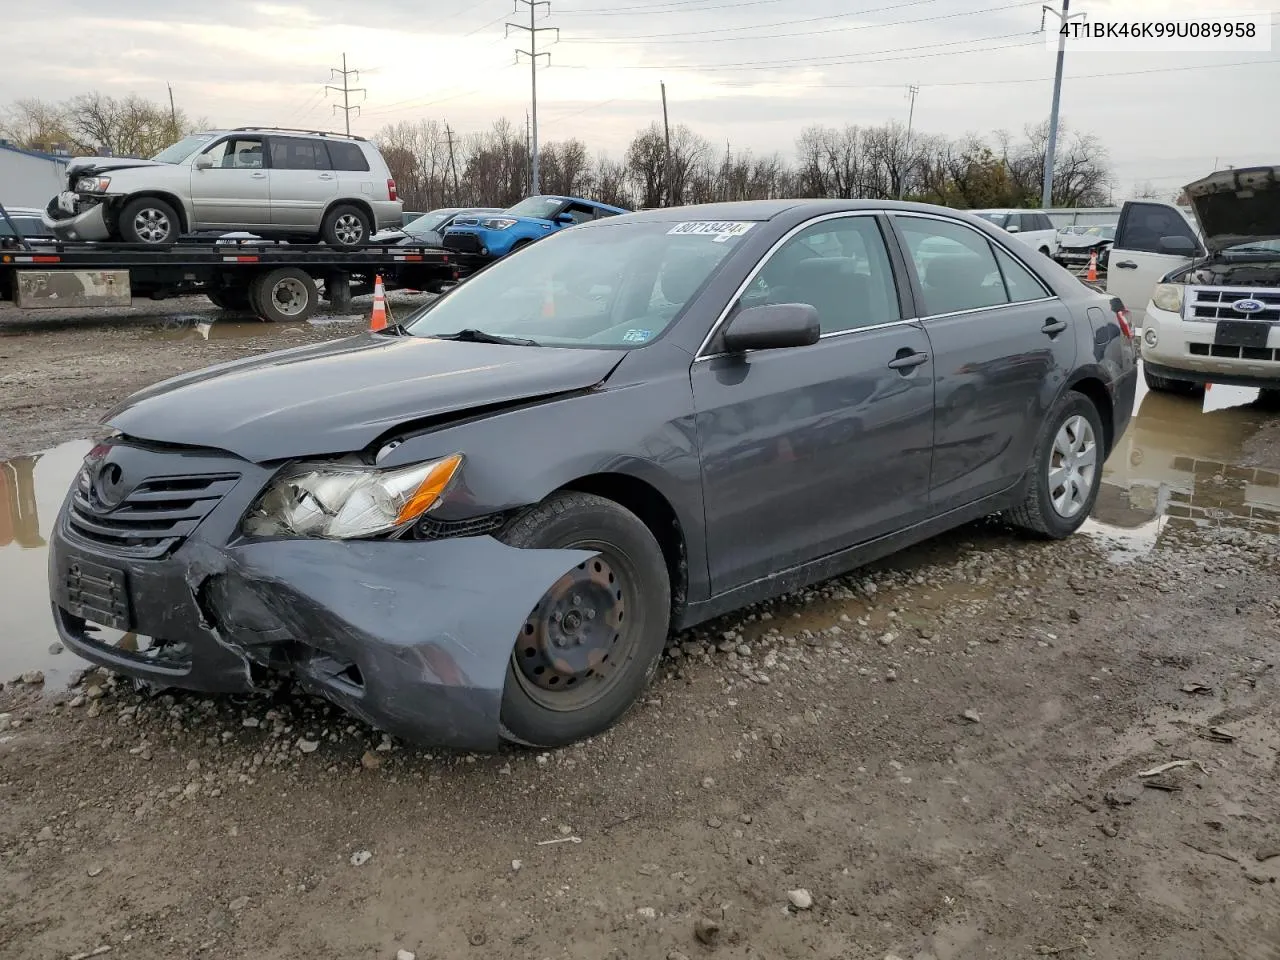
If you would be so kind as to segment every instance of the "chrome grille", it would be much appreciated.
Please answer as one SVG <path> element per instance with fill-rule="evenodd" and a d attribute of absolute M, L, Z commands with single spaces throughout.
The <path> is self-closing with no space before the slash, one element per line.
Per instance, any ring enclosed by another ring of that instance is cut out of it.
<path fill-rule="evenodd" d="M 1220 319 L 1280 322 L 1280 290 L 1212 287 L 1188 287 L 1185 319 L 1212 322 Z M 1241 313 L 1232 308 L 1232 304 L 1243 299 L 1253 299 L 1265 304 L 1265 310 L 1254 313 Z"/>
<path fill-rule="evenodd" d="M 81 470 L 67 515 L 68 529 L 80 538 L 108 548 L 117 555 L 140 559 L 157 559 L 173 551 L 188 537 L 238 481 L 239 474 L 184 475 L 152 477 L 142 480 L 116 505 L 107 507 L 94 494 L 88 472 Z"/>

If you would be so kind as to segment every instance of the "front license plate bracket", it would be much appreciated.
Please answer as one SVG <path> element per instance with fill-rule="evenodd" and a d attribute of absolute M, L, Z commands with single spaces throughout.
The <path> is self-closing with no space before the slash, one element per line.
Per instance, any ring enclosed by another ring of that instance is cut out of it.
<path fill-rule="evenodd" d="M 67 558 L 64 562 L 64 579 L 68 612 L 87 621 L 123 631 L 133 629 L 126 571 L 77 558 Z"/>
<path fill-rule="evenodd" d="M 1219 320 L 1216 325 L 1214 340 L 1215 345 L 1250 348 L 1267 348 L 1271 324 L 1260 321 Z"/>

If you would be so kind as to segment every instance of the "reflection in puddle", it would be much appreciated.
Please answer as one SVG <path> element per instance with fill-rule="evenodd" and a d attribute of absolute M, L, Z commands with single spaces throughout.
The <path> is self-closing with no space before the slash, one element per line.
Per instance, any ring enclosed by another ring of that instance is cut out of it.
<path fill-rule="evenodd" d="M 238 321 L 234 320 L 223 320 L 213 321 L 201 316 L 177 316 L 165 320 L 163 324 L 151 333 L 151 337 L 168 341 L 227 340 L 277 336 L 288 333 L 295 333 L 312 324 L 306 322 L 299 324 L 279 324 L 253 320 Z"/>
<path fill-rule="evenodd" d="M 1244 443 L 1276 415 L 1272 408 L 1260 406 L 1257 389 L 1215 385 L 1200 399 L 1146 391 L 1140 379 L 1134 419 L 1105 465 L 1102 486 L 1092 517 L 1081 530 L 1114 546 L 1113 559 L 1122 560 L 1152 550 L 1166 528 L 1181 526 L 1223 526 L 1280 534 L 1280 471 L 1238 466 Z"/>
<path fill-rule="evenodd" d="M 83 440 L 63 444 L 41 454 L 0 461 L 0 681 L 6 681 L 24 672 L 37 669 L 45 671 L 47 690 L 60 689 L 69 674 L 87 665 L 68 651 L 54 656 L 48 650 L 57 640 L 48 599 L 46 542 L 62 500 L 93 441 Z"/>

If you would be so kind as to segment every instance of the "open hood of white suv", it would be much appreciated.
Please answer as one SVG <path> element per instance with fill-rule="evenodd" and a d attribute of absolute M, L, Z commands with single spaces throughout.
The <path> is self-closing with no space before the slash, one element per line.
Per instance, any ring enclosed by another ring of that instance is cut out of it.
<path fill-rule="evenodd" d="M 1184 188 L 1202 232 L 1206 247 L 1215 253 L 1232 246 L 1254 241 L 1280 239 L 1280 167 L 1269 166 L 1221 170 L 1190 184 Z"/>

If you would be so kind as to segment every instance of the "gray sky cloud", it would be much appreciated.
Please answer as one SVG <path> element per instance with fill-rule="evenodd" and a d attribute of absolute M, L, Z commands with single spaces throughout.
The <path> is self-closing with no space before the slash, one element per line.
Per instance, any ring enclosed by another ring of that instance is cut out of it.
<path fill-rule="evenodd" d="M 1054 60 L 1041 35 L 1039 0 L 864 0 L 856 14 L 842 0 L 555 0 L 547 24 L 561 28 L 550 68 L 538 73 L 543 140 L 575 136 L 617 155 L 637 128 L 661 117 L 659 81 L 666 81 L 673 122 L 687 123 L 714 142 L 790 156 L 799 130 L 810 124 L 906 122 L 906 84 L 920 84 L 915 120 L 917 130 L 954 136 L 1005 129 L 1016 133 L 1047 116 Z M 529 67 L 513 64 L 513 50 L 528 43 L 524 34 L 503 38 L 503 22 L 513 16 L 510 0 L 258 0 L 61 0 L 56 23 L 42 5 L 6 3 L 6 31 L 0 38 L 0 103 L 31 96 L 59 99 L 88 90 L 164 99 L 170 82 L 186 112 L 220 125 L 269 124 L 340 127 L 324 82 L 345 51 L 368 92 L 352 130 L 370 135 L 388 121 L 445 118 L 462 133 L 480 131 L 501 115 L 522 123 L 529 104 Z M 1139 179 L 1169 190 L 1219 164 L 1271 163 L 1280 158 L 1280 129 L 1262 122 L 1258 107 L 1280 84 L 1280 52 L 1068 54 L 1062 113 L 1072 127 L 1098 135 L 1108 147 L 1122 196 Z M 1230 2 L 1127 0 L 1122 9 L 1101 0 L 1076 0 L 1076 9 L 1144 11 L 1154 17 L 1242 5 Z"/>

